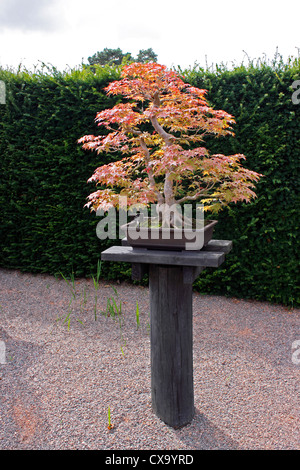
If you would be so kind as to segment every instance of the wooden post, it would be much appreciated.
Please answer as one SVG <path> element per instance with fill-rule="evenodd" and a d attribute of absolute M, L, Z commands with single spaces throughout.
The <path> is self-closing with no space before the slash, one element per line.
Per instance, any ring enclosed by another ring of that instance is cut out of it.
<path fill-rule="evenodd" d="M 103 260 L 125 262 L 132 263 L 132 275 L 134 279 L 140 279 L 149 271 L 150 310 L 151 324 L 151 389 L 153 410 L 159 418 L 172 427 L 177 428 L 190 423 L 194 415 L 193 366 L 192 294 L 192 284 L 201 271 L 207 267 L 217 268 L 224 262 L 226 254 L 232 250 L 232 242 L 227 240 L 211 240 L 201 251 L 186 251 L 178 252 L 132 248 L 125 243 L 121 246 L 111 247 L 100 254 Z"/>
<path fill-rule="evenodd" d="M 167 424 L 175 428 L 183 426 L 191 422 L 194 415 L 193 364 L 192 296 L 192 283 L 184 284 L 183 271 L 182 267 L 174 267 L 151 265 L 149 271 L 150 307 L 151 333 L 151 383 L 152 407 L 157 416 Z"/>

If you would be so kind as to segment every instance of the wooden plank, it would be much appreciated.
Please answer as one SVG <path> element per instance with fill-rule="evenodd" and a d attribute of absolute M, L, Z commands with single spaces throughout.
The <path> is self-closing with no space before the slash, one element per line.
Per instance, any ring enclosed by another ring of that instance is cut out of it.
<path fill-rule="evenodd" d="M 232 250 L 232 245 L 233 245 L 232 241 L 228 240 L 212 240 L 200 251 L 220 251 L 227 254 L 228 253 Z"/>
<path fill-rule="evenodd" d="M 175 251 L 150 250 L 144 249 L 139 249 L 126 246 L 113 246 L 102 252 L 101 257 L 102 260 L 123 262 L 164 265 L 185 266 L 195 266 L 218 267 L 225 261 L 225 255 L 223 252 L 205 251 L 202 250 L 198 251 L 183 251 L 179 252 Z"/>

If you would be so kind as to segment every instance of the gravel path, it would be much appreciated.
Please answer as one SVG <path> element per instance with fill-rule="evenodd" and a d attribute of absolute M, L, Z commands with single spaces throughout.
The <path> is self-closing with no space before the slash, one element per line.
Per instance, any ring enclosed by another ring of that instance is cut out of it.
<path fill-rule="evenodd" d="M 65 280 L 46 275 L 33 275 L 0 268 L 0 449 L 129 449 L 160 450 L 233 449 L 300 449 L 299 388 L 300 364 L 300 311 L 258 302 L 194 294 L 194 374 L 196 414 L 192 424 L 175 431 L 159 420 L 151 411 L 150 376 L 149 293 L 147 288 L 133 285 L 101 282 L 98 294 L 98 314 L 96 322 L 94 315 L 95 290 L 91 280 L 81 279 L 75 281 L 76 292 L 73 296 Z M 122 303 L 122 316 L 102 316 L 99 310 L 106 310 L 107 300 L 112 296 Z M 139 307 L 140 327 L 136 321 L 136 301 Z M 112 430 L 108 430 L 108 407 L 111 414 Z M 112 287 L 117 289 L 117 296 Z"/>

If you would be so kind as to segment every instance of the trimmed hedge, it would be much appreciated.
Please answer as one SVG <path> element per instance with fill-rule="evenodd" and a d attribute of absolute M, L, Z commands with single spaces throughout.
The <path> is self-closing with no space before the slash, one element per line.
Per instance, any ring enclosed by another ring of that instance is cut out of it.
<path fill-rule="evenodd" d="M 119 78 L 117 67 L 96 67 L 95 74 L 87 68 L 60 73 L 54 69 L 32 73 L 0 70 L 0 79 L 6 83 L 6 105 L 0 105 L 0 142 L 1 162 L 0 200 L 1 206 L 0 263 L 2 267 L 54 274 L 61 272 L 65 275 L 88 276 L 95 271 L 100 254 L 106 247 L 121 242 L 112 240 L 100 241 L 96 236 L 96 228 L 99 218 L 83 208 L 88 194 L 93 191 L 93 186 L 86 183 L 96 167 L 119 156 L 85 153 L 77 144 L 77 139 L 86 134 L 99 132 L 93 121 L 97 112 L 114 105 L 117 99 L 106 97 L 103 89 L 110 81 Z M 219 215 L 214 237 L 234 240 L 233 250 L 219 269 L 204 271 L 195 283 L 195 288 L 204 293 L 218 294 L 276 302 L 294 306 L 299 304 L 298 273 L 299 164 L 300 148 L 300 106 L 292 103 L 292 82 L 300 78 L 300 63 L 238 67 L 231 71 L 224 69 L 211 73 L 206 70 L 196 69 L 181 72 L 186 80 L 195 86 L 208 89 L 208 99 L 214 107 L 231 113 L 236 117 L 235 138 L 207 139 L 207 145 L 213 153 L 221 152 L 225 154 L 244 153 L 247 157 L 246 166 L 265 175 L 257 187 L 257 199 L 251 204 L 236 204 Z M 115 263 L 102 263 L 102 276 L 108 279 L 130 279 L 130 265 Z"/>
<path fill-rule="evenodd" d="M 233 250 L 219 269 L 202 274 L 195 283 L 196 288 L 202 292 L 271 301 L 291 305 L 299 305 L 299 197 L 300 123 L 300 105 L 292 104 L 292 83 L 300 77 L 300 61 L 289 64 L 285 64 L 238 67 L 231 71 L 222 69 L 213 74 L 203 70 L 185 72 L 185 78 L 194 85 L 208 90 L 208 100 L 218 109 L 223 109 L 235 116 L 236 121 L 234 138 L 218 140 L 207 139 L 208 146 L 213 153 L 221 152 L 225 154 L 242 153 L 247 156 L 246 167 L 264 174 L 257 186 L 257 198 L 252 204 L 235 204 L 219 215 L 214 237 L 233 240 Z"/>
<path fill-rule="evenodd" d="M 95 74 L 88 69 L 60 73 L 54 69 L 31 74 L 24 72 L 15 74 L 5 71 L 0 72 L 0 79 L 6 82 L 6 105 L 0 107 L 0 141 L 1 163 L 0 202 L 1 206 L 0 265 L 9 268 L 17 268 L 35 273 L 40 272 L 69 275 L 72 271 L 78 276 L 84 276 L 94 272 L 104 244 L 96 236 L 96 225 L 99 220 L 83 207 L 86 202 L 86 197 L 94 188 L 86 183 L 97 165 L 105 163 L 114 157 L 83 152 L 77 141 L 83 134 L 99 132 L 94 121 L 97 111 L 114 106 L 116 99 L 107 97 L 103 89 L 109 82 L 119 77 L 118 68 L 98 67 Z M 119 275 L 119 267 L 115 265 L 108 267 L 105 263 L 103 274 L 113 279 Z M 129 271 L 126 265 L 127 277 Z"/>

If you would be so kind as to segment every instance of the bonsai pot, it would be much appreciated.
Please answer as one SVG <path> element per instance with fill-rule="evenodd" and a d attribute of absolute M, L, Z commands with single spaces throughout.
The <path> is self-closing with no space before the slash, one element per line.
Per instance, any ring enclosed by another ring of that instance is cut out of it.
<path fill-rule="evenodd" d="M 144 248 L 156 250 L 173 250 L 177 251 L 184 250 L 201 250 L 212 238 L 214 227 L 218 222 L 215 220 L 205 220 L 204 225 L 200 228 L 166 228 L 157 226 L 157 219 L 144 218 L 141 225 L 138 219 L 136 219 L 129 223 L 120 227 L 125 232 L 128 246 L 139 248 Z"/>

